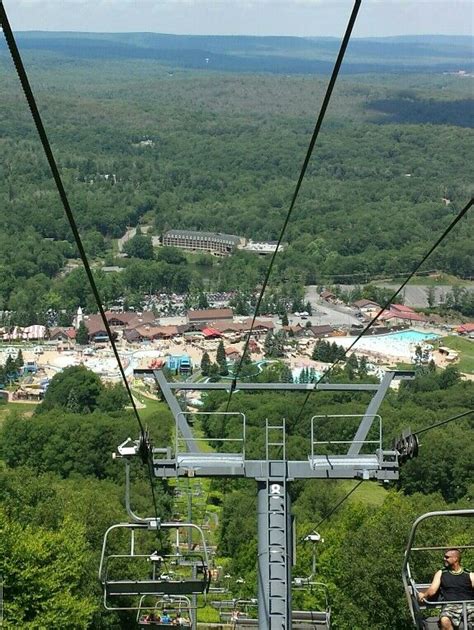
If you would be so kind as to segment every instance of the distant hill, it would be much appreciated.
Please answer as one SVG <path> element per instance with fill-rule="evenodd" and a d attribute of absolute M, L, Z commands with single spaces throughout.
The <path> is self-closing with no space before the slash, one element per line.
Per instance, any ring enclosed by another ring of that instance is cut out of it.
<path fill-rule="evenodd" d="M 148 33 L 97 33 L 28 31 L 15 34 L 21 50 L 49 51 L 64 57 L 80 59 L 150 59 L 172 67 L 241 72 L 263 72 L 293 74 L 325 74 L 331 71 L 340 43 L 338 38 L 261 37 L 255 36 L 195 36 Z M 429 35 L 400 37 L 353 39 L 350 43 L 343 68 L 344 73 L 398 72 L 402 71 L 425 72 L 452 72 L 460 70 L 471 72 L 474 68 L 472 53 L 472 39 L 464 36 L 442 36 Z M 6 50 L 3 41 L 0 50 Z"/>

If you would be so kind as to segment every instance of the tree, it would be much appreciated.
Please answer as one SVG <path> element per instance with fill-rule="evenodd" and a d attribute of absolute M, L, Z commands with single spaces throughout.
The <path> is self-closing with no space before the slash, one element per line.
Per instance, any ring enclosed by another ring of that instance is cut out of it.
<path fill-rule="evenodd" d="M 17 357 L 15 361 L 15 365 L 18 371 L 19 370 L 23 367 L 24 364 L 24 361 L 23 354 L 21 349 L 19 349 Z"/>
<path fill-rule="evenodd" d="M 289 324 L 288 316 L 286 312 L 282 314 L 281 320 L 282 326 L 288 326 Z"/>
<path fill-rule="evenodd" d="M 205 376 L 209 376 L 211 363 L 209 354 L 206 352 L 204 352 L 201 362 L 201 371 L 204 377 Z"/>
<path fill-rule="evenodd" d="M 433 308 L 435 304 L 436 300 L 436 296 L 435 289 L 433 286 L 429 286 L 426 292 L 427 300 L 429 308 Z"/>
<path fill-rule="evenodd" d="M 219 375 L 224 376 L 229 375 L 226 356 L 223 342 L 222 339 L 219 343 L 216 353 L 216 361 L 219 367 Z"/>
<path fill-rule="evenodd" d="M 154 259 L 154 251 L 151 237 L 144 235 L 137 229 L 136 235 L 126 242 L 123 247 L 123 251 L 131 257 L 149 260 Z"/>
<path fill-rule="evenodd" d="M 80 345 L 87 345 L 87 344 L 89 340 L 89 333 L 87 327 L 84 322 L 85 321 L 81 321 L 77 330 L 76 335 L 76 343 Z"/>
<path fill-rule="evenodd" d="M 415 347 L 414 359 L 414 363 L 417 365 L 421 365 L 423 356 L 422 348 L 418 343 Z"/>
<path fill-rule="evenodd" d="M 99 377 L 93 372 L 82 366 L 73 366 L 65 369 L 61 372 L 57 373 L 52 379 L 47 390 L 43 402 L 36 408 L 36 413 L 43 413 L 55 407 L 68 408 L 68 404 L 72 405 L 78 412 L 85 410 L 92 411 L 98 406 L 99 395 L 103 392 L 104 387 Z M 73 389 L 74 391 L 74 398 L 70 399 Z"/>
<path fill-rule="evenodd" d="M 216 363 L 212 363 L 209 368 L 209 377 L 211 381 L 211 382 L 219 380 L 219 365 Z"/>
<path fill-rule="evenodd" d="M 205 309 L 209 307 L 209 303 L 207 297 L 205 293 L 201 291 L 199 294 L 198 299 L 198 308 L 201 309 Z"/>
<path fill-rule="evenodd" d="M 130 402 L 129 397 L 125 388 L 121 382 L 105 385 L 100 393 L 97 401 L 99 410 L 105 413 L 110 413 L 123 410 L 126 405 Z"/>
<path fill-rule="evenodd" d="M 359 363 L 356 355 L 353 352 L 347 359 L 345 364 L 344 371 L 347 376 L 348 380 L 350 381 L 354 380 L 358 372 L 359 367 Z"/>
<path fill-rule="evenodd" d="M 65 518 L 56 531 L 49 531 L 40 527 L 34 527 L 13 520 L 0 511 L 0 527 L 2 531 L 2 540 L 1 544 L 3 563 L 2 574 L 4 585 L 4 615 L 7 626 L 29 630 L 37 628 L 54 628 L 62 630 L 73 627 L 79 630 L 88 628 L 93 613 L 97 606 L 90 595 L 84 594 L 84 585 L 87 581 L 90 568 L 84 527 L 70 518 Z"/>

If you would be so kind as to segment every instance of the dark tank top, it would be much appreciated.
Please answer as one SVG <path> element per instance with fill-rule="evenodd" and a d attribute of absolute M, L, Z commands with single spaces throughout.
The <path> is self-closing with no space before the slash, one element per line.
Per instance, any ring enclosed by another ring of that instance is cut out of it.
<path fill-rule="evenodd" d="M 474 600 L 474 590 L 472 587 L 469 572 L 465 569 L 460 574 L 454 574 L 445 568 L 442 572 L 440 590 L 441 597 L 443 601 L 453 601 Z"/>

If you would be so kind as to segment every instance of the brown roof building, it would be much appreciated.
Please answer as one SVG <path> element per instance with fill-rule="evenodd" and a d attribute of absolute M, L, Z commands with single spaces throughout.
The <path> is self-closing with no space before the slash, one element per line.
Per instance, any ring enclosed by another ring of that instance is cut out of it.
<path fill-rule="evenodd" d="M 206 322 L 204 323 L 228 320 L 232 321 L 233 317 L 233 310 L 229 308 L 222 308 L 220 309 L 210 309 L 192 310 L 188 311 L 187 316 L 189 323 L 197 323 Z"/>

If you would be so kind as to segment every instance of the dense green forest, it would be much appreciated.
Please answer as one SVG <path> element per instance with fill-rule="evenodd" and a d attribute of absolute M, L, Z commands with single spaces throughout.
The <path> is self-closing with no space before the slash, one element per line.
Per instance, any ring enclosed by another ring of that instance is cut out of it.
<path fill-rule="evenodd" d="M 220 231 L 268 241 L 278 238 L 327 81 L 324 76 L 233 74 L 191 71 L 158 64 L 150 59 L 76 59 L 72 53 L 25 52 L 25 61 L 88 254 L 99 265 L 117 263 L 114 239 L 123 235 L 127 225 L 151 224 L 156 235 L 171 227 Z M 427 248 L 427 239 L 439 235 L 473 193 L 468 170 L 473 127 L 470 79 L 438 73 L 370 74 L 340 77 L 285 239 L 290 245 L 278 256 L 272 285 L 322 283 L 343 277 L 386 276 L 408 273 Z M 7 53 L 1 51 L 2 85 L 0 208 L 0 306 L 22 314 L 18 323 L 44 318 L 46 311 L 86 306 L 85 290 L 75 291 L 82 279 L 71 280 L 60 273 L 67 261 L 77 256 L 71 234 Z M 139 272 L 139 258 L 119 259 L 119 265 L 132 267 L 129 273 L 98 279 L 107 300 L 151 290 L 185 292 L 206 282 L 209 289 L 254 288 L 262 280 L 265 264 L 243 251 L 233 259 L 219 262 L 206 257 L 181 260 L 176 267 L 161 259 L 152 283 Z M 472 252 L 472 212 L 433 255 L 428 265 L 465 278 L 473 275 L 474 263 Z M 248 272 L 235 274 L 244 264 Z"/>
<path fill-rule="evenodd" d="M 54 378 L 47 396 L 31 417 L 12 410 L 0 426 L 0 492 L 5 620 L 8 628 L 131 628 L 132 618 L 128 612 L 113 613 L 103 610 L 97 573 L 102 537 L 109 525 L 126 520 L 123 502 L 123 466 L 109 455 L 126 436 L 138 433 L 135 419 L 123 407 L 124 399 L 99 383 L 97 377 L 83 368 L 69 368 Z M 317 580 L 328 584 L 333 614 L 333 628 L 348 630 L 367 628 L 403 630 L 409 627 L 409 616 L 399 574 L 410 525 L 424 511 L 470 506 L 473 488 L 473 443 L 465 435 L 473 432 L 473 415 L 425 433 L 418 457 L 402 466 L 400 480 L 383 486 L 367 481 L 331 516 L 333 510 L 355 482 L 320 480 L 291 482 L 290 486 L 298 545 L 294 576 L 309 576 L 312 562 L 311 549 L 301 540 L 315 528 L 325 538 L 317 553 Z M 288 458 L 305 459 L 309 453 L 310 418 L 315 414 L 362 414 L 368 402 L 367 393 L 315 392 L 298 419 L 303 394 L 234 394 L 229 410 L 245 413 L 247 420 L 247 458 L 260 458 L 264 452 L 265 418 L 286 419 Z M 389 393 L 382 406 L 385 448 L 408 426 L 416 431 L 474 407 L 474 385 L 461 380 L 455 367 L 438 372 L 432 367 L 418 368 L 416 379 Z M 232 596 L 256 596 L 256 495 L 254 482 L 242 480 L 215 480 L 210 485 L 205 504 L 222 505 L 216 558 L 231 576 L 245 576 L 245 583 L 230 582 Z M 225 424 L 210 412 L 225 408 L 226 397 L 216 392 L 207 396 L 201 428 L 209 438 L 235 437 L 238 426 L 231 417 Z M 153 513 L 146 468 L 137 463 L 133 471 L 133 510 L 142 515 Z M 160 403 L 154 403 L 154 413 L 145 413 L 155 447 L 171 443 L 170 415 Z M 472 540 L 472 531 L 448 523 L 429 528 L 423 543 Z M 329 418 L 318 423 L 318 439 L 350 439 L 358 423 Z M 165 521 L 174 510 L 168 486 L 156 483 L 158 511 Z M 322 605 L 314 593 L 295 592 L 295 607 Z M 440 563 L 439 555 L 433 554 L 417 568 L 427 580 Z M 259 381 L 284 379 L 286 372 L 272 367 L 259 374 Z M 368 378 L 346 366 L 333 376 L 337 380 Z M 466 565 L 474 559 L 468 551 Z"/>

